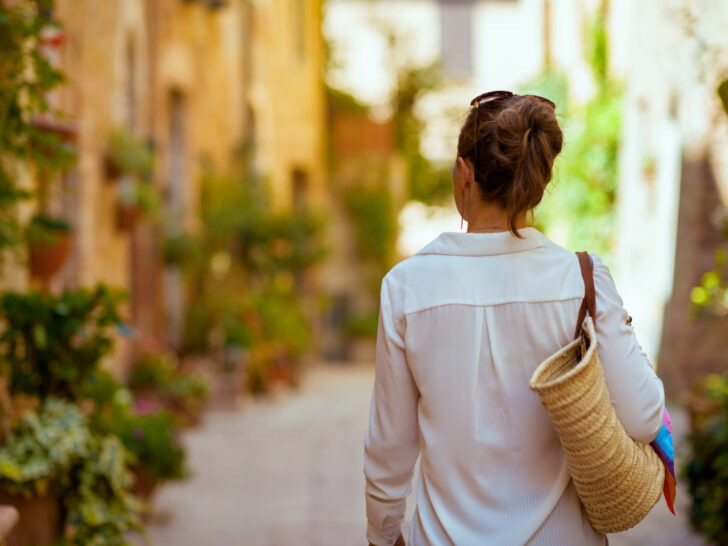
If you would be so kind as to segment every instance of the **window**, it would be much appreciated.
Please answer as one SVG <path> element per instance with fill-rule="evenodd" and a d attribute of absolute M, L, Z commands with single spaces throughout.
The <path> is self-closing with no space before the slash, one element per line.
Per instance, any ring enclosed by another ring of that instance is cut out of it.
<path fill-rule="evenodd" d="M 306 30 L 305 7 L 305 0 L 291 0 L 293 3 L 292 13 L 294 14 L 293 27 L 293 42 L 294 52 L 299 62 L 305 61 L 306 55 Z"/>
<path fill-rule="evenodd" d="M 308 178 L 308 174 L 304 169 L 297 168 L 292 171 L 292 202 L 293 208 L 296 212 L 301 213 L 305 212 L 307 208 Z"/>
<path fill-rule="evenodd" d="M 133 36 L 129 36 L 127 43 L 126 60 L 126 65 L 127 74 L 125 94 L 126 104 L 127 126 L 133 132 L 136 126 L 136 59 L 133 41 Z"/>
<path fill-rule="evenodd" d="M 186 207 L 187 177 L 186 161 L 185 116 L 185 107 L 183 94 L 173 90 L 169 95 L 168 158 L 168 174 L 166 194 L 167 204 L 176 222 L 182 222 Z"/>

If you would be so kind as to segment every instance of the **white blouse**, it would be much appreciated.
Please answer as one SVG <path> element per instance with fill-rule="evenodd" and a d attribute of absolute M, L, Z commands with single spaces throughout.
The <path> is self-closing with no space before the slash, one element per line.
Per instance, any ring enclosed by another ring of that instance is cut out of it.
<path fill-rule="evenodd" d="M 376 545 L 392 545 L 400 532 L 417 457 L 421 454 L 416 507 L 407 545 L 519 545 L 523 544 L 578 545 L 604 544 L 604 536 L 591 529 L 576 496 L 558 439 L 537 394 L 529 389 L 529 378 L 538 364 L 573 339 L 578 312 L 585 290 L 576 255 L 553 242 L 535 228 L 521 228 L 522 240 L 509 233 L 442 233 L 417 254 L 394 267 L 383 279 L 376 354 L 376 373 L 365 445 L 367 540 Z M 596 254 L 592 254 L 596 290 L 598 350 L 616 413 L 629 435 L 642 442 L 650 442 L 660 429 L 664 403 L 664 388 L 636 338 L 611 275 Z"/>

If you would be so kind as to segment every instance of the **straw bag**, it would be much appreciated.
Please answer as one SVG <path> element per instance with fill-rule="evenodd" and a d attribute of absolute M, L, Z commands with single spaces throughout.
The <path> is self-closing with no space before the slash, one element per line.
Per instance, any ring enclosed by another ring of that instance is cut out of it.
<path fill-rule="evenodd" d="M 579 251 L 578 255 L 585 286 L 585 296 L 580 310 L 576 328 L 576 339 L 540 364 L 531 377 L 530 388 L 539 394 L 559 437 L 576 490 L 594 529 L 602 533 L 620 532 L 632 527 L 643 519 L 660 498 L 665 476 L 665 469 L 661 459 L 650 445 L 637 442 L 630 438 L 619 421 L 612 405 L 597 350 L 597 340 L 594 322 L 596 318 L 596 301 L 593 277 L 593 264 L 588 253 Z M 584 320 L 587 310 L 590 316 Z"/>

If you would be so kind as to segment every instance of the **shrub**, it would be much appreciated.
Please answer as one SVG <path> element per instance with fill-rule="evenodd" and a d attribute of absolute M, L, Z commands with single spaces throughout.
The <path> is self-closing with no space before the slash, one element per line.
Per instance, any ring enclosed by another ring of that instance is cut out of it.
<path fill-rule="evenodd" d="M 65 508 L 65 527 L 63 544 L 68 546 L 95 545 L 124 545 L 123 535 L 127 530 L 140 528 L 139 516 L 141 505 L 130 491 L 133 478 L 127 466 L 128 456 L 118 438 L 112 435 L 99 434 L 91 430 L 86 417 L 79 407 L 67 401 L 49 398 L 37 409 L 26 413 L 7 438 L 0 452 L 0 485 L 10 493 L 27 497 L 49 493 L 62 500 Z"/>
<path fill-rule="evenodd" d="M 131 408 L 116 406 L 109 412 L 98 416 L 95 420 L 95 427 L 99 430 L 117 436 L 131 455 L 131 463 L 147 477 L 158 482 L 182 478 L 187 475 L 185 468 L 185 451 L 178 441 L 178 426 L 173 416 L 166 410 L 144 415 L 135 414 Z"/>
<path fill-rule="evenodd" d="M 721 376 L 712 374 L 702 383 L 701 393 L 704 397 L 704 410 L 693 418 L 693 429 L 689 437 L 692 453 L 691 459 L 685 464 L 683 471 L 687 480 L 692 502 L 690 517 L 692 525 L 716 544 L 728 544 L 728 469 L 728 371 Z"/>
<path fill-rule="evenodd" d="M 184 477 L 186 473 L 184 467 L 185 451 L 178 441 L 179 423 L 167 410 L 155 408 L 153 412 L 142 414 L 137 412 L 134 407 L 132 394 L 124 388 L 107 372 L 98 372 L 86 383 L 83 393 L 84 399 L 93 403 L 91 422 L 92 429 L 101 434 L 112 434 L 119 438 L 130 455 L 130 463 L 135 470 L 154 481 L 164 481 Z"/>
<path fill-rule="evenodd" d="M 142 357 L 131 369 L 129 381 L 130 388 L 138 392 L 154 393 L 162 403 L 180 415 L 185 424 L 195 421 L 203 409 L 209 390 L 208 380 L 202 373 L 180 369 L 173 355 L 166 353 L 148 354 Z"/>
<path fill-rule="evenodd" d="M 265 390 L 265 383 L 277 365 L 282 368 L 296 363 L 309 347 L 311 338 L 309 295 L 306 289 L 307 273 L 327 252 L 323 239 L 325 223 L 322 216 L 306 209 L 284 211 L 272 206 L 272 192 L 265 179 L 251 175 L 242 160 L 229 175 L 208 174 L 204 180 L 200 206 L 201 228 L 176 248 L 173 243 L 169 257 L 181 263 L 188 280 L 190 304 L 186 310 L 182 351 L 186 353 L 214 353 L 228 347 L 243 348 L 257 356 L 249 362 L 248 371 L 255 389 Z"/>
<path fill-rule="evenodd" d="M 145 142 L 129 132 L 126 128 L 117 127 L 111 132 L 108 142 L 108 161 L 114 168 L 120 172 L 132 175 L 141 180 L 146 179 L 153 167 L 154 155 L 149 145 Z"/>
<path fill-rule="evenodd" d="M 93 290 L 85 289 L 65 292 L 59 296 L 35 292 L 23 293 L 4 293 L 0 299 L 0 317 L 4 322 L 4 328 L 0 337 L 0 362 L 4 362 L 9 368 L 9 394 L 23 393 L 43 399 L 52 396 L 75 400 L 79 397 L 79 388 L 98 368 L 100 359 L 113 349 L 109 329 L 122 323 L 116 307 L 123 297 L 121 292 L 112 290 L 101 285 Z"/>

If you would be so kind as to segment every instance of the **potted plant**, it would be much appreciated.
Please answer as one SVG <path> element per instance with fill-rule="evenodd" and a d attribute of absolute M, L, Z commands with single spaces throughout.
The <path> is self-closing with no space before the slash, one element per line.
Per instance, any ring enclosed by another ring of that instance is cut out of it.
<path fill-rule="evenodd" d="M 123 230 L 130 230 L 135 226 L 140 216 L 152 214 L 158 210 L 160 203 L 160 199 L 155 186 L 151 182 L 141 181 L 129 175 L 124 175 L 119 179 L 118 192 L 117 215 L 117 223 L 119 228 Z"/>
<path fill-rule="evenodd" d="M 117 308 L 125 294 L 100 285 L 93 289 L 82 289 L 65 292 L 58 296 L 31 291 L 27 293 L 5 293 L 0 298 L 0 315 L 3 325 L 0 341 L 0 362 L 7 368 L 8 388 L 10 395 L 25 394 L 43 400 L 52 395 L 77 402 L 82 386 L 88 377 L 98 371 L 100 359 L 112 349 L 112 340 L 109 330 L 122 324 Z"/>
<path fill-rule="evenodd" d="M 95 433 L 89 428 L 87 418 L 79 407 L 71 402 L 49 397 L 36 410 L 27 411 L 0 449 L 0 502 L 15 506 L 21 514 L 20 523 L 10 534 L 8 543 L 22 545 L 31 543 L 52 544 L 62 537 L 67 545 L 98 544 L 123 545 L 123 536 L 128 530 L 140 528 L 139 516 L 141 505 L 131 494 L 132 476 L 127 466 L 128 455 L 117 437 Z"/>
<path fill-rule="evenodd" d="M 140 179 L 147 179 L 152 169 L 154 154 L 148 144 L 123 128 L 116 128 L 111 133 L 108 143 L 108 150 L 104 159 L 104 163 L 107 180 L 115 180 L 125 173 Z"/>
<path fill-rule="evenodd" d="M 198 424 L 208 395 L 209 387 L 207 378 L 202 373 L 190 370 L 184 370 L 179 367 L 173 355 L 166 353 L 144 355 L 131 369 L 129 379 L 129 386 L 134 391 L 138 406 L 156 409 L 156 404 L 160 404 L 172 412 L 183 425 L 193 425 Z"/>
<path fill-rule="evenodd" d="M 163 241 L 163 256 L 165 265 L 181 267 L 185 265 L 194 257 L 195 251 L 195 241 L 193 237 L 188 234 L 183 232 L 167 235 Z"/>
<path fill-rule="evenodd" d="M 158 484 L 164 481 L 181 478 L 187 475 L 185 467 L 185 451 L 178 441 L 179 426 L 174 416 L 164 409 L 156 408 L 147 414 L 138 411 L 131 393 L 120 385 L 108 372 L 98 372 L 85 386 L 85 397 L 92 402 L 94 408 L 91 421 L 93 430 L 102 434 L 111 434 L 119 438 L 130 456 L 130 463 L 135 479 L 133 488 L 136 494 L 145 499 L 149 498 Z"/>
<path fill-rule="evenodd" d="M 144 498 L 148 498 L 158 484 L 166 481 L 184 478 L 188 475 L 185 466 L 185 451 L 178 439 L 179 428 L 173 415 L 163 410 L 153 414 L 120 416 L 117 421 L 113 433 L 119 437 L 126 448 L 133 456 L 133 470 L 136 478 L 135 491 Z"/>
<path fill-rule="evenodd" d="M 52 401 L 39 411 L 29 411 L 4 441 L 4 445 L 0 449 L 0 503 L 15 506 L 20 515 L 20 522 L 8 537 L 9 544 L 23 544 L 34 543 L 49 544 L 61 538 L 62 533 L 61 504 L 54 496 L 50 486 L 58 476 L 69 468 L 72 460 L 83 455 L 82 447 L 87 441 L 87 430 L 84 426 L 84 418 L 79 409 L 71 405 Z"/>
<path fill-rule="evenodd" d="M 70 225 L 65 220 L 41 214 L 34 216 L 26 231 L 28 246 L 30 273 L 35 277 L 43 279 L 49 279 L 61 269 L 67 259 L 71 249 L 71 232 Z"/>
<path fill-rule="evenodd" d="M 131 175 L 124 175 L 119 178 L 118 187 L 118 197 L 116 213 L 117 213 L 117 225 L 119 229 L 126 230 L 131 230 L 136 224 L 138 216 L 138 207 L 136 191 L 137 182 Z"/>

